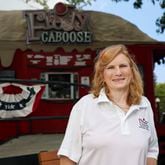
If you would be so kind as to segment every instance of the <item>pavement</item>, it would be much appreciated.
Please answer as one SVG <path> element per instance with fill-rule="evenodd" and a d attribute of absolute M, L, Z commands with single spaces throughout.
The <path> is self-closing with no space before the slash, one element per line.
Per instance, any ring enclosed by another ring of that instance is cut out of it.
<path fill-rule="evenodd" d="M 37 134 L 35 135 L 26 135 L 17 137 L 12 139 L 7 142 L 0 145 L 0 158 L 12 157 L 26 155 L 39 153 L 40 151 L 55 150 L 59 148 L 63 138 L 64 134 Z"/>

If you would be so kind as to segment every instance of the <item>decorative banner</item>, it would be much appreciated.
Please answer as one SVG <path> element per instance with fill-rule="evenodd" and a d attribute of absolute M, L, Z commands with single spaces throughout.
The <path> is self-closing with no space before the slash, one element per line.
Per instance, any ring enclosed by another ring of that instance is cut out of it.
<path fill-rule="evenodd" d="M 45 87 L 42 85 L 25 85 L 14 83 L 4 83 L 0 84 L 0 118 L 7 118 L 20 117 L 24 117 L 28 115 L 33 112 L 38 104 L 43 92 Z"/>

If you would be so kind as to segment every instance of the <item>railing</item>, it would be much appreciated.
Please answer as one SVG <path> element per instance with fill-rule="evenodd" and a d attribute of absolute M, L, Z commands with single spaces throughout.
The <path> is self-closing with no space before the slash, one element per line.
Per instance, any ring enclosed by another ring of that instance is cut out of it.
<path fill-rule="evenodd" d="M 66 85 L 77 86 L 89 88 L 89 85 L 76 83 L 73 83 L 61 81 L 50 81 L 42 80 L 28 79 L 29 80 L 25 79 L 0 79 L 0 83 L 26 83 L 41 84 L 61 84 Z"/>

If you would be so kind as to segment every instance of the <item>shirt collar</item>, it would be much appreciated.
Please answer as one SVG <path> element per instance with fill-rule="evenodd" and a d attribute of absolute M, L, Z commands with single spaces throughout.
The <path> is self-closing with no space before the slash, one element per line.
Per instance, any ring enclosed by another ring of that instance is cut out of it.
<path fill-rule="evenodd" d="M 100 91 L 97 102 L 99 103 L 104 102 L 110 102 L 110 101 L 107 96 L 105 92 L 105 89 L 103 87 Z"/>
<path fill-rule="evenodd" d="M 142 96 L 142 97 L 141 101 L 139 105 L 132 105 L 131 108 L 133 108 L 135 111 L 135 109 L 138 110 L 146 110 L 149 105 L 148 105 L 146 100 L 145 97 Z M 108 98 L 105 92 L 105 90 L 103 87 L 100 91 L 97 102 L 98 103 L 108 102 L 112 104 L 112 103 Z"/>
<path fill-rule="evenodd" d="M 146 110 L 149 106 L 148 102 L 147 102 L 145 97 L 143 95 L 141 98 L 141 101 L 139 105 L 133 105 L 134 107 L 135 108 L 139 110 Z"/>

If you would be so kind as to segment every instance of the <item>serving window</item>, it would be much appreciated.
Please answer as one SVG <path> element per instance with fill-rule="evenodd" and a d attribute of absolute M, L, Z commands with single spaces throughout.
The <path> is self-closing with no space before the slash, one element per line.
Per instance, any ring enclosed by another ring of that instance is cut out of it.
<path fill-rule="evenodd" d="M 74 73 L 66 72 L 44 72 L 46 73 L 41 73 L 41 79 L 47 81 L 49 81 L 49 83 L 47 84 L 42 98 L 44 99 L 61 100 L 72 100 L 78 98 L 78 86 L 76 85 L 78 82 L 78 74 Z"/>

